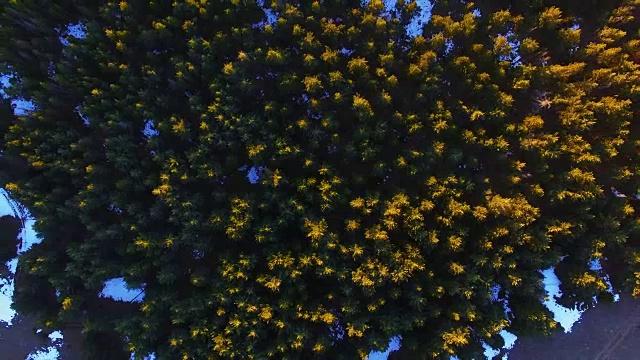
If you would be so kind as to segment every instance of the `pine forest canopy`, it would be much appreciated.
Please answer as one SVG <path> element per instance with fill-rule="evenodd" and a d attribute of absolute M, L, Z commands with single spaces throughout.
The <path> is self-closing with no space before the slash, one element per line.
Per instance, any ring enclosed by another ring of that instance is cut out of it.
<path fill-rule="evenodd" d="M 500 348 L 502 328 L 518 334 L 549 334 L 557 324 L 543 304 L 542 270 L 554 266 L 562 282 L 561 304 L 586 306 L 609 298 L 607 279 L 617 288 L 640 296 L 639 186 L 640 110 L 640 5 L 637 0 L 482 0 L 438 0 L 431 3 L 333 0 L 261 3 L 253 0 L 147 0 L 111 1 L 63 0 L 10 0 L 0 5 L 0 72 L 11 77 L 1 105 L 0 184 L 37 219 L 35 227 L 44 241 L 20 256 L 15 308 L 53 328 L 80 322 L 91 342 L 89 358 L 106 358 L 104 350 L 120 344 L 140 357 L 154 351 L 159 359 L 356 359 L 386 348 L 390 337 L 402 335 L 402 352 L 412 359 L 481 357 L 483 343 Z M 145 288 L 145 301 L 118 311 L 103 311 L 94 304 L 105 280 L 123 276 L 131 286 Z M 10 103 L 21 98 L 33 102 L 34 110 L 14 117 Z M 598 260 L 602 271 L 589 265 Z"/>

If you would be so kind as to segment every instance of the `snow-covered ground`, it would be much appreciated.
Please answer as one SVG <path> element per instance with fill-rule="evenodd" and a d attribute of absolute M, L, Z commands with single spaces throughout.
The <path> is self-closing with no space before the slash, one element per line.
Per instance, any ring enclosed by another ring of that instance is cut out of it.
<path fill-rule="evenodd" d="M 26 360 L 57 360 L 59 357 L 59 347 L 61 347 L 63 343 L 63 336 L 61 332 L 57 331 L 50 334 L 49 338 L 51 342 L 51 346 L 43 350 L 35 350 L 29 354 Z"/>
<path fill-rule="evenodd" d="M 554 320 L 561 324 L 566 334 L 570 332 L 572 327 L 580 318 L 583 312 L 576 309 L 570 309 L 557 304 L 555 297 L 559 297 L 561 294 L 560 287 L 560 281 L 556 275 L 553 268 L 550 268 L 542 271 L 544 278 L 545 289 L 547 292 L 547 298 L 544 302 L 544 304 L 554 315 Z"/>

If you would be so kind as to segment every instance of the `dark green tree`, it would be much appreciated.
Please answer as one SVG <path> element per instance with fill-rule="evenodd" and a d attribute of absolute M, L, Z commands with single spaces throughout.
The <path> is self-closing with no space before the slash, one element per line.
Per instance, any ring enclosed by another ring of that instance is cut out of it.
<path fill-rule="evenodd" d="M 4 263 L 15 257 L 16 257 L 19 238 L 18 237 L 19 233 L 22 228 L 22 223 L 20 219 L 16 217 L 7 215 L 0 217 L 0 262 Z"/>
<path fill-rule="evenodd" d="M 401 358 L 479 357 L 483 342 L 500 347 L 498 332 L 506 327 L 517 334 L 550 333 L 557 324 L 541 302 L 545 295 L 540 271 L 555 265 L 562 280 L 563 304 L 591 306 L 593 297 L 607 300 L 606 275 L 620 288 L 640 295 L 638 243 L 638 110 L 640 87 L 638 7 L 633 1 L 605 1 L 593 8 L 571 1 L 433 1 L 429 20 L 413 35 L 407 28 L 422 13 L 416 1 L 352 1 L 338 0 L 260 3 L 250 0 L 61 2 L 62 6 L 43 6 L 42 2 L 13 0 L 1 6 L 0 33 L 11 41 L 0 44 L 1 69 L 14 77 L 7 98 L 32 100 L 36 110 L 23 116 L 2 115 L 3 158 L 23 165 L 18 172 L 0 169 L 6 191 L 30 209 L 43 242 L 21 256 L 25 288 L 17 290 L 17 306 L 53 325 L 80 320 L 93 340 L 93 356 L 124 337 L 139 357 L 154 351 L 160 359 L 249 358 L 354 359 L 385 348 L 391 336 L 402 335 Z M 143 304 L 108 313 L 95 302 L 104 280 L 123 276 L 131 286 L 145 288 Z M 48 305 L 40 308 L 24 295 L 38 292 Z M 597 259 L 604 269 L 589 267 Z"/>

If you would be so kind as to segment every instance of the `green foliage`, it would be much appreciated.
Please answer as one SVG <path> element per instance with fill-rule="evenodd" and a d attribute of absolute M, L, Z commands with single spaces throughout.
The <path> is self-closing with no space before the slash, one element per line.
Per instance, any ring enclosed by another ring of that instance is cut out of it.
<path fill-rule="evenodd" d="M 406 27 L 421 12 L 415 1 L 397 1 L 393 9 L 376 0 L 365 3 L 337 0 L 271 3 L 269 15 L 254 1 L 177 1 L 65 2 L 63 6 L 42 7 L 39 1 L 15 0 L 2 5 L 0 32 L 13 41 L 0 45 L 0 65 L 15 76 L 7 96 L 33 100 L 37 110 L 25 116 L 2 115 L 3 158 L 22 164 L 21 171 L 0 170 L 6 189 L 30 210 L 43 241 L 20 258 L 25 279 L 17 293 L 17 307 L 55 323 L 81 318 L 90 331 L 101 333 L 113 324 L 139 357 L 154 350 L 160 359 L 245 358 L 307 358 L 352 359 L 386 347 L 390 337 L 401 334 L 404 355 L 413 358 L 475 357 L 482 352 L 481 341 L 498 346 L 497 333 L 506 327 L 516 333 L 548 333 L 557 325 L 543 306 L 540 270 L 559 265 L 564 304 L 589 304 L 594 296 L 607 297 L 603 284 L 607 272 L 634 295 L 640 294 L 640 264 L 637 214 L 639 121 L 638 8 L 629 1 L 609 1 L 605 7 L 586 7 L 571 1 L 434 1 L 430 20 L 412 37 Z M 121 276 L 147 292 L 142 306 L 102 318 L 92 305 L 105 279 Z M 84 36 L 68 35 L 69 25 L 82 23 Z M 37 292 L 47 304 L 39 310 L 32 297 Z M 604 270 L 590 270 L 592 260 L 601 260 Z M 513 313 L 503 312 L 507 300 Z"/>
<path fill-rule="evenodd" d="M 122 343 L 122 339 L 120 335 L 112 330 L 111 332 L 91 330 L 83 333 L 82 352 L 82 358 L 100 360 L 125 360 L 130 359 L 130 353 L 125 350 L 127 349 L 117 345 Z"/>
<path fill-rule="evenodd" d="M 57 319 L 58 312 L 61 306 L 58 302 L 56 295 L 56 289 L 50 282 L 43 262 L 46 261 L 43 252 L 43 246 L 37 243 L 29 252 L 21 255 L 16 272 L 15 279 L 15 288 L 13 298 L 12 308 L 21 314 L 27 314 L 39 321 L 45 326 L 50 328 L 60 323 Z"/>

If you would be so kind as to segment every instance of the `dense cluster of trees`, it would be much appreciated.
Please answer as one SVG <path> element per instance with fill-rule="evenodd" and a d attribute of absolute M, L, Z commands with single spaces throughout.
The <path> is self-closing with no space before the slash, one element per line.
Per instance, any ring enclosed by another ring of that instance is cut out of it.
<path fill-rule="evenodd" d="M 0 71 L 12 77 L 1 105 L 1 185 L 37 219 L 35 227 L 44 240 L 20 257 L 21 284 L 16 291 L 16 307 L 52 327 L 80 321 L 93 341 L 93 357 L 122 340 L 140 357 L 152 351 L 161 359 L 361 358 L 372 349 L 385 349 L 391 336 L 402 335 L 402 351 L 411 358 L 472 357 L 482 353 L 482 343 L 501 347 L 500 329 L 520 334 L 549 332 L 557 325 L 541 302 L 545 295 L 540 270 L 555 266 L 562 281 L 562 304 L 586 306 L 609 298 L 607 279 L 617 288 L 640 295 L 638 224 L 640 65 L 640 8 L 634 0 L 564 0 L 488 1 L 438 0 L 432 3 L 335 0 L 261 3 L 254 0 L 168 1 L 11 0 L 0 5 Z M 104 280 L 123 276 L 131 286 L 145 288 L 145 301 L 124 311 L 105 311 L 94 304 Z M 14 117 L 9 100 L 32 100 L 35 110 Z M 597 259 L 605 270 L 589 267 Z"/>

